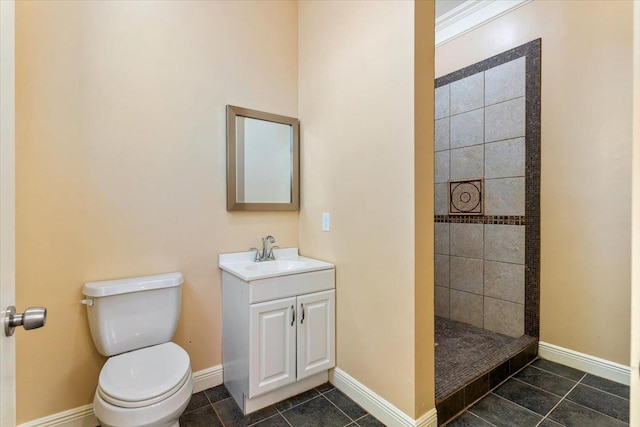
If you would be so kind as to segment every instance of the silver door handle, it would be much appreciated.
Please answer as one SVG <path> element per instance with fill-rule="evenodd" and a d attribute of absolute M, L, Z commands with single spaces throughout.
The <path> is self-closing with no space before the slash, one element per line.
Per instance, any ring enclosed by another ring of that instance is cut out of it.
<path fill-rule="evenodd" d="M 16 313 L 16 309 L 13 305 L 7 308 L 5 313 L 4 324 L 4 331 L 6 336 L 12 336 L 16 327 L 22 326 L 27 330 L 39 328 L 45 325 L 47 312 L 46 308 L 42 307 L 32 307 L 28 308 L 22 313 Z"/>

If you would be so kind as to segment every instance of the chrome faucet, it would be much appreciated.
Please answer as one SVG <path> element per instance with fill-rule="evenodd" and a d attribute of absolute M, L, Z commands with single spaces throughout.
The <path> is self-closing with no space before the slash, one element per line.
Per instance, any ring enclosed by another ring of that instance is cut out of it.
<path fill-rule="evenodd" d="M 262 251 L 254 247 L 250 248 L 250 251 L 256 251 L 256 256 L 255 254 L 254 262 L 258 262 L 275 260 L 275 256 L 273 252 L 274 249 L 278 249 L 279 247 L 274 245 L 270 248 L 268 247 L 269 243 L 273 244 L 276 241 L 274 237 L 270 235 L 262 238 Z"/>

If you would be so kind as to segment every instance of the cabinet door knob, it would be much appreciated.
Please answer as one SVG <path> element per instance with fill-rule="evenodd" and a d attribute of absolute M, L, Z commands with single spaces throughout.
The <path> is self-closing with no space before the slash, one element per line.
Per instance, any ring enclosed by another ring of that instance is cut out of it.
<path fill-rule="evenodd" d="M 291 322 L 291 326 L 293 326 L 295 322 L 295 312 L 294 305 L 291 305 L 292 318 Z"/>
<path fill-rule="evenodd" d="M 301 324 L 303 324 L 305 316 L 304 305 L 305 304 L 301 303 L 301 309 L 302 313 L 301 320 Z"/>

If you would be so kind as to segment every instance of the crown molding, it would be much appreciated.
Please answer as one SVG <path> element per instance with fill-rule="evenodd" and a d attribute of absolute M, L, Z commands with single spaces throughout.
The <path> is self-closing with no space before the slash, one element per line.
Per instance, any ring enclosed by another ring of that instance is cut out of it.
<path fill-rule="evenodd" d="M 468 0 L 459 6 L 444 14 L 436 19 L 435 33 L 435 43 L 436 47 L 456 38 L 480 26 L 512 11 L 528 3 L 533 0 Z"/>

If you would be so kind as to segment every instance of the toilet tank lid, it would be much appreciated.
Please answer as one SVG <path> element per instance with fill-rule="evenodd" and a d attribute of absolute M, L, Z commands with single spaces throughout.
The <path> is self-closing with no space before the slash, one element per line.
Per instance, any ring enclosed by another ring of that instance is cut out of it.
<path fill-rule="evenodd" d="M 99 281 L 86 283 L 83 288 L 83 295 L 91 297 L 102 297 L 126 293 L 157 289 L 180 286 L 184 282 L 182 273 L 178 272 L 168 273 L 155 275 L 104 281 Z"/>

